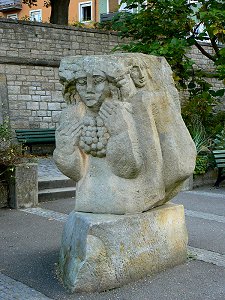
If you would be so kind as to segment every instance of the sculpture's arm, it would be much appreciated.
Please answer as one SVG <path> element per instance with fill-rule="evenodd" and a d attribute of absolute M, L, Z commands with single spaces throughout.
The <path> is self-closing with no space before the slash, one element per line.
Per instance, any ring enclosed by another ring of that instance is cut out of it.
<path fill-rule="evenodd" d="M 110 136 L 107 147 L 106 157 L 112 170 L 114 174 L 120 177 L 127 178 L 135 178 L 139 174 L 142 164 L 142 159 L 141 152 L 139 146 L 139 142 L 134 120 L 132 114 L 132 107 L 130 103 L 124 102 L 105 102 L 102 106 L 99 114 L 104 121 L 108 129 Z"/>
<path fill-rule="evenodd" d="M 56 149 L 54 150 L 53 157 L 59 169 L 67 176 L 71 178 L 75 181 L 79 181 L 82 176 L 84 168 L 84 159 L 78 146 L 81 128 L 80 122 L 76 121 L 72 124 L 71 122 L 67 121 L 61 124 L 56 131 Z"/>
<path fill-rule="evenodd" d="M 182 186 L 182 182 L 186 179 L 193 173 L 195 165 L 196 151 L 195 146 L 181 116 L 179 109 L 176 103 L 173 103 L 173 99 L 170 99 L 168 95 L 164 93 L 155 94 L 153 103 L 150 103 L 151 95 L 142 100 L 142 101 L 150 118 L 154 118 L 159 137 L 163 160 L 163 172 L 165 187 L 168 197 L 171 198 L 177 193 L 176 186 Z"/>

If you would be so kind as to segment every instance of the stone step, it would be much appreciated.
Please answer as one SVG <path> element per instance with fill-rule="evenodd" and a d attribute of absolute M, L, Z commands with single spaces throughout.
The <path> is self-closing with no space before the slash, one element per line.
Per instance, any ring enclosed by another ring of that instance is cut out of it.
<path fill-rule="evenodd" d="M 75 187 L 63 187 L 59 188 L 53 188 L 41 190 L 39 190 L 38 195 L 38 202 L 45 202 L 57 200 L 62 199 L 70 198 L 75 197 L 75 193 L 76 189 Z"/>
<path fill-rule="evenodd" d="M 43 179 L 43 178 L 38 180 L 38 189 L 39 191 L 47 189 L 63 188 L 70 187 L 75 187 L 76 183 L 71 179 L 62 177 L 56 177 L 52 178 L 52 176 L 50 180 L 49 178 Z"/>

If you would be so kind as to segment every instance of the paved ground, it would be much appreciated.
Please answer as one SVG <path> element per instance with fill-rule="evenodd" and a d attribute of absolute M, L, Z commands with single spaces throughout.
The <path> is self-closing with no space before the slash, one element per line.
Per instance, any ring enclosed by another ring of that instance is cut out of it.
<path fill-rule="evenodd" d="M 51 177 L 56 178 L 54 177 L 66 178 L 58 169 L 55 164 L 52 158 L 52 157 L 44 158 L 39 158 L 38 163 L 38 175 L 40 179 L 47 179 Z"/>
<path fill-rule="evenodd" d="M 58 282 L 56 276 L 56 265 L 58 258 L 62 229 L 69 213 L 74 208 L 74 199 L 67 199 L 44 203 L 38 208 L 19 210 L 0 209 L 0 234 L 1 238 L 0 249 L 0 299 L 5 300 L 15 299 L 19 300 L 54 299 L 59 300 L 63 299 L 102 300 L 112 300 L 116 299 L 125 300 L 149 299 L 154 300 L 186 300 L 225 299 L 225 185 L 219 189 L 214 189 L 210 187 L 206 187 L 180 193 L 172 202 L 184 204 L 185 209 L 187 226 L 189 234 L 189 260 L 185 264 L 166 271 L 153 277 L 148 277 L 135 283 L 107 292 L 88 295 L 76 294 L 72 295 L 66 292 Z M 62 176 L 50 160 L 42 160 L 39 167 L 39 177 Z"/>

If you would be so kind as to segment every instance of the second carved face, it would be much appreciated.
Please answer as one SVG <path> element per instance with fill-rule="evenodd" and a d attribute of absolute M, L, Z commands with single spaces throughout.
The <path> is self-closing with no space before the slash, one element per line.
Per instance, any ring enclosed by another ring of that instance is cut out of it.
<path fill-rule="evenodd" d="M 146 78 L 143 72 L 143 71 L 140 66 L 133 66 L 131 70 L 131 71 L 130 75 L 136 87 L 140 88 L 144 86 L 146 83 Z"/>

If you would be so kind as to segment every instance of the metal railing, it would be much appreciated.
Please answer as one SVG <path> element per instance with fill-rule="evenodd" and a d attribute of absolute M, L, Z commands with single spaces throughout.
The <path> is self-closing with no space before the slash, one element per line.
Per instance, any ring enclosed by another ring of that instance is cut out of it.
<path fill-rule="evenodd" d="M 22 9 L 22 1 L 20 0 L 0 0 L 0 11 L 12 10 L 17 9 Z"/>

